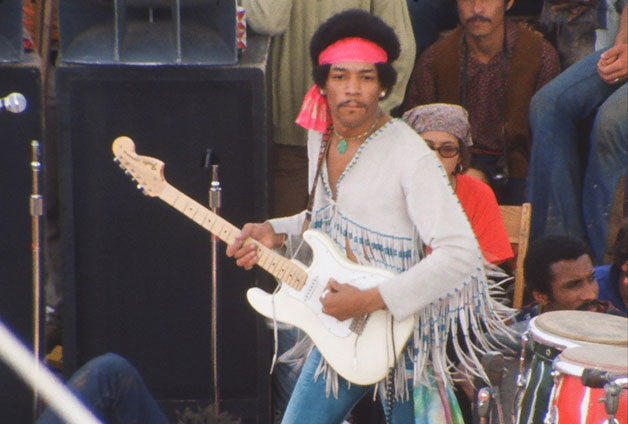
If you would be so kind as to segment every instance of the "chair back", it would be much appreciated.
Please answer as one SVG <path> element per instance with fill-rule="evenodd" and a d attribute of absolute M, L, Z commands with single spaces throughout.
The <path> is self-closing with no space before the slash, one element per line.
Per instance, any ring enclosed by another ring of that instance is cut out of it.
<path fill-rule="evenodd" d="M 524 284 L 523 263 L 527 251 L 529 238 L 530 227 L 531 207 L 531 203 L 524 203 L 520 206 L 500 205 L 499 207 L 509 240 L 513 247 L 516 256 L 515 279 L 515 283 L 513 301 L 513 307 L 518 308 L 522 307 L 523 300 Z"/>

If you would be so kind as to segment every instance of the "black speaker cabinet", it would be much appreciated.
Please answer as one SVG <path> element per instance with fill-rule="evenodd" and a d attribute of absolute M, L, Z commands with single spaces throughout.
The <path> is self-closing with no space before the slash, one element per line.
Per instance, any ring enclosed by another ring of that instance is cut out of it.
<path fill-rule="evenodd" d="M 236 0 L 59 0 L 60 60 L 67 63 L 134 64 L 233 64 L 237 62 L 236 28 Z"/>
<path fill-rule="evenodd" d="M 22 60 L 23 56 L 23 49 L 22 45 L 23 41 L 22 22 L 22 0 L 0 0 L 0 63 L 5 62 L 16 62 Z"/>
<path fill-rule="evenodd" d="M 211 177 L 201 163 L 208 148 L 217 159 L 222 190 L 222 216 L 235 225 L 267 218 L 268 200 L 269 102 L 267 72 L 269 42 L 267 37 L 253 37 L 240 63 L 232 66 L 160 66 L 146 67 L 61 64 L 56 71 L 60 133 L 59 148 L 59 168 L 64 264 L 64 372 L 68 375 L 94 356 L 110 351 L 122 354 L 138 367 L 152 393 L 170 415 L 187 404 L 207 406 L 214 398 L 212 363 L 217 360 L 220 407 L 247 423 L 266 422 L 269 415 L 269 335 L 262 320 L 246 302 L 245 290 L 258 283 L 255 272 L 244 272 L 224 255 L 224 245 L 220 245 L 216 269 L 218 276 L 218 357 L 211 357 L 211 297 L 212 277 L 210 233 L 160 199 L 144 196 L 114 162 L 111 147 L 115 138 L 125 135 L 134 140 L 137 153 L 164 161 L 166 182 L 206 206 Z"/>
<path fill-rule="evenodd" d="M 13 92 L 18 92 L 24 95 L 27 100 L 27 107 L 20 115 L 0 110 L 0 139 L 2 150 L 0 157 L 0 167 L 2 175 L 2 182 L 0 186 L 0 204 L 2 208 L 0 223 L 0 285 L 2 292 L 0 296 L 0 320 L 31 350 L 33 346 L 34 333 L 33 316 L 34 308 L 31 236 L 31 216 L 29 203 L 32 192 L 32 182 L 31 167 L 32 153 L 31 144 L 32 140 L 38 140 L 42 146 L 40 93 L 41 83 L 39 59 L 31 55 L 25 55 L 22 62 L 7 64 L 0 64 L 0 97 L 4 97 Z M 15 423 L 28 423 L 33 421 L 33 409 L 32 392 L 5 363 L 0 360 L 0 422 Z"/>

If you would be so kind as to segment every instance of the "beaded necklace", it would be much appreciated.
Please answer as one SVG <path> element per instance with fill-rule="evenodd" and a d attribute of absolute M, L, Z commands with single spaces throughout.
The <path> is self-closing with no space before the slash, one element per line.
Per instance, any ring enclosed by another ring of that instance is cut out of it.
<path fill-rule="evenodd" d="M 347 141 L 354 141 L 369 135 L 372 132 L 379 121 L 379 116 L 368 129 L 368 130 L 361 134 L 353 137 L 344 137 L 339 134 L 335 129 L 333 129 L 334 135 L 340 139 L 336 147 L 338 153 L 343 154 L 347 151 L 348 145 Z"/>

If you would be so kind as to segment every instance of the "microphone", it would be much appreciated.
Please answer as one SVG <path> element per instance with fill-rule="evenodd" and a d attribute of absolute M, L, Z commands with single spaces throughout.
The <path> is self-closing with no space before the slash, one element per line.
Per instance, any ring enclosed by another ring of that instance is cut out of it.
<path fill-rule="evenodd" d="M 598 368 L 585 368 L 582 373 L 581 378 L 582 384 L 588 387 L 595 388 L 604 388 L 605 385 L 610 384 L 618 385 L 622 387 L 628 385 L 628 376 L 623 376 Z"/>
<path fill-rule="evenodd" d="M 489 379 L 490 383 L 493 387 L 499 387 L 501 383 L 505 366 L 505 360 L 503 355 L 501 352 L 489 351 L 481 358 L 481 362 L 486 372 Z"/>
<path fill-rule="evenodd" d="M 26 98 L 21 93 L 13 92 L 5 97 L 0 99 L 0 111 L 6 110 L 12 113 L 16 113 L 17 114 L 22 112 L 26 109 L 27 103 Z"/>
<path fill-rule="evenodd" d="M 598 368 L 587 368 L 582 371 L 581 380 L 583 385 L 593 388 L 603 388 L 605 384 L 609 383 L 612 376 L 608 372 Z"/>
<path fill-rule="evenodd" d="M 484 368 L 491 385 L 490 391 L 492 396 L 493 402 L 497 410 L 497 420 L 499 424 L 503 424 L 505 423 L 502 404 L 500 387 L 502 383 L 503 374 L 505 366 L 505 360 L 504 355 L 500 352 L 494 351 L 490 351 L 482 356 L 481 363 Z"/>

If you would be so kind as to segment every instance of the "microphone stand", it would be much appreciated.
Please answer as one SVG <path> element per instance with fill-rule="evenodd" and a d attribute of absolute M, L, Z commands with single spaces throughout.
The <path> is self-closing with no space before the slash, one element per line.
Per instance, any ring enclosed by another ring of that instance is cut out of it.
<path fill-rule="evenodd" d="M 491 393 L 489 387 L 483 387 L 478 390 L 476 397 L 476 409 L 480 424 L 487 424 L 490 417 L 491 407 Z"/>
<path fill-rule="evenodd" d="M 612 379 L 606 384 L 604 386 L 605 397 L 600 400 L 603 400 L 605 405 L 605 410 L 608 417 L 602 424 L 618 424 L 618 421 L 615 417 L 619 404 L 619 396 L 624 389 L 628 386 L 628 377 L 625 376 Z"/>
<path fill-rule="evenodd" d="M 497 415 L 497 420 L 499 424 L 505 424 L 503 413 L 500 384 L 501 385 L 505 363 L 503 353 L 495 351 L 490 351 L 483 355 L 481 362 L 489 380 L 489 386 L 480 388 L 476 396 L 477 408 L 478 416 L 480 420 L 480 424 L 485 424 L 491 421 L 493 408 L 495 408 Z"/>
<path fill-rule="evenodd" d="M 30 199 L 30 212 L 32 219 L 32 271 L 33 305 L 33 326 L 34 330 L 33 341 L 33 354 L 36 359 L 40 359 L 40 317 L 41 295 L 41 219 L 43 213 L 43 197 L 39 192 L 39 175 L 41 170 L 40 153 L 40 143 L 34 139 L 31 143 L 32 151 L 32 159 L 31 163 L 32 175 L 32 193 Z M 34 395 L 33 400 L 33 409 L 35 416 L 37 415 L 39 395 L 37 387 L 34 385 L 33 390 Z M 39 374 L 39 360 L 35 364 L 35 375 Z"/>
<path fill-rule="evenodd" d="M 521 336 L 521 348 L 519 360 L 519 371 L 516 378 L 516 388 L 513 396 L 511 416 L 512 422 L 516 422 L 517 415 L 521 407 L 521 404 L 525 388 L 527 384 L 527 377 L 525 369 L 526 351 L 530 336 L 528 331 L 525 331 Z"/>
<path fill-rule="evenodd" d="M 212 323 L 211 332 L 213 363 L 212 363 L 214 395 L 214 410 L 215 414 L 219 414 L 220 410 L 219 405 L 218 365 L 218 354 L 217 350 L 218 330 L 217 325 L 218 309 L 218 274 L 217 270 L 218 266 L 217 254 L 218 250 L 218 240 L 217 236 L 212 234 L 211 239 L 211 254 L 212 276 L 212 290 L 211 294 L 212 298 L 211 307 L 212 314 L 211 319 Z M 221 199 L 221 188 L 218 176 L 218 164 L 211 164 L 211 180 L 209 192 L 209 207 L 216 215 L 220 215 Z M 206 153 L 205 164 L 206 168 L 211 162 L 211 151 L 209 148 Z"/>
<path fill-rule="evenodd" d="M 603 388 L 605 396 L 599 399 L 600 402 L 604 402 L 605 410 L 607 417 L 601 424 L 618 424 L 618 420 L 615 417 L 619 404 L 619 397 L 622 391 L 628 387 L 628 376 L 614 376 L 611 372 L 598 368 L 585 368 L 582 373 L 581 378 L 582 385 L 592 388 Z"/>

